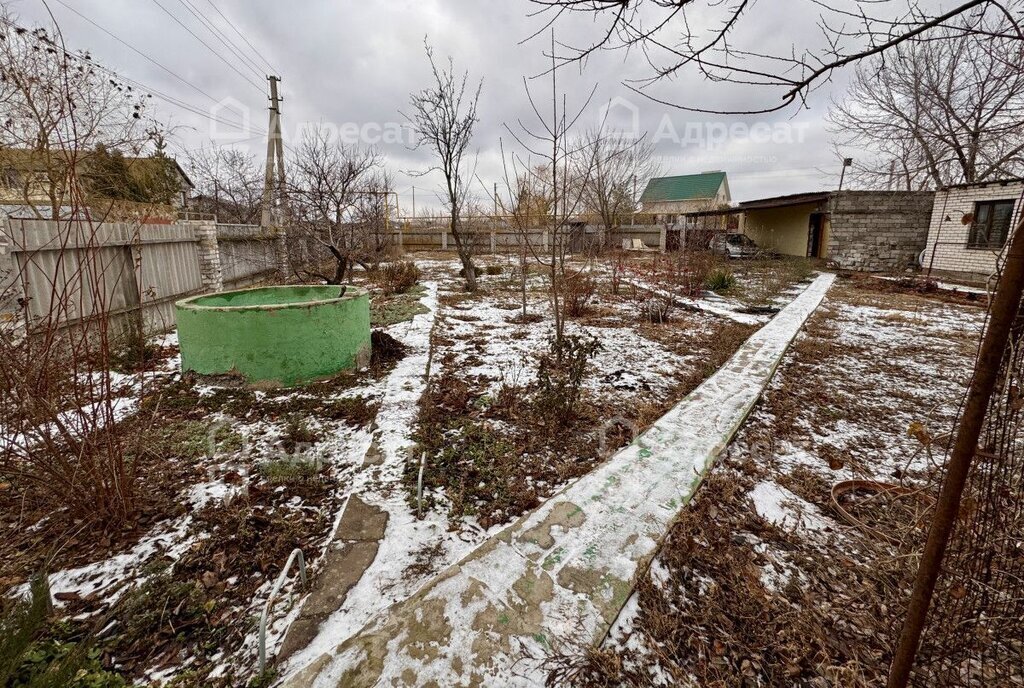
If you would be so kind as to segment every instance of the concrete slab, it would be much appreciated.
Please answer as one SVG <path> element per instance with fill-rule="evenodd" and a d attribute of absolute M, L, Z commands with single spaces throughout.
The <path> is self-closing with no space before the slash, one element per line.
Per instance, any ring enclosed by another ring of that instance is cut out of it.
<path fill-rule="evenodd" d="M 674 519 L 693 496 L 703 478 L 749 414 L 799 330 L 827 292 L 835 276 L 822 275 L 757 333 L 712 377 L 615 456 L 488 541 L 409 598 L 376 617 L 359 632 L 285 682 L 285 686 L 544 686 L 543 657 L 559 644 L 597 642 L 611 626 Z"/>
<path fill-rule="evenodd" d="M 388 520 L 388 513 L 381 508 L 367 504 L 357 495 L 352 495 L 349 499 L 336 532 L 335 539 L 343 541 L 370 541 L 375 542 L 384 537 Z"/>
<path fill-rule="evenodd" d="M 384 537 L 388 521 L 388 513 L 380 508 L 366 503 L 353 494 L 349 499 L 336 529 L 334 537 L 325 555 L 322 567 L 314 579 L 309 595 L 303 603 L 298 615 L 289 627 L 277 656 L 277 661 L 283 661 L 299 650 L 307 646 L 318 632 L 321 624 L 342 605 L 348 593 L 356 584 L 376 557 L 380 540 Z"/>

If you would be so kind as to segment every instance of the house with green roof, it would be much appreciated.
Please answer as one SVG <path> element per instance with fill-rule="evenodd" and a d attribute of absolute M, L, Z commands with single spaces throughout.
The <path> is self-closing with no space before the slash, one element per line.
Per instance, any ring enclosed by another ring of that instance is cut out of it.
<path fill-rule="evenodd" d="M 648 183 L 640 199 L 643 212 L 655 215 L 655 222 L 675 224 L 683 214 L 717 209 L 729 204 L 731 199 L 727 175 L 724 171 L 713 171 L 695 174 L 652 178 Z"/>

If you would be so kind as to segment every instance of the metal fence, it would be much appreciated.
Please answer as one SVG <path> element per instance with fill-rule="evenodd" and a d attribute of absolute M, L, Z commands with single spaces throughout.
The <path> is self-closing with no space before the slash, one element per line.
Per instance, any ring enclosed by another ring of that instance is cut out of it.
<path fill-rule="evenodd" d="M 16 308 L 23 312 L 29 331 L 46 320 L 58 319 L 60 325 L 70 325 L 101 313 L 110 317 L 113 329 L 140 322 L 145 333 L 163 331 L 174 325 L 173 303 L 178 299 L 209 290 L 200 267 L 202 249 L 197 234 L 198 223 L 165 224 L 93 223 L 83 220 L 46 220 L 7 218 L 0 232 L 7 248 L 0 253 L 0 274 L 7 275 L 2 302 L 6 311 Z M 274 240 L 261 234 L 259 226 L 217 226 L 217 246 L 224 271 L 223 282 L 225 289 L 255 283 L 273 273 L 275 266 Z"/>

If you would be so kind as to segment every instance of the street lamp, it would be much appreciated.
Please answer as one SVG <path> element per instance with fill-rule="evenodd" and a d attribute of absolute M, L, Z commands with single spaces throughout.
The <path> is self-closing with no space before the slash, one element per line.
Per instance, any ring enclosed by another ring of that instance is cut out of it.
<path fill-rule="evenodd" d="M 847 168 L 852 166 L 853 162 L 853 158 L 848 157 L 843 159 L 843 163 L 839 185 L 838 190 L 841 191 L 843 186 L 843 182 L 845 177 L 845 172 Z"/>

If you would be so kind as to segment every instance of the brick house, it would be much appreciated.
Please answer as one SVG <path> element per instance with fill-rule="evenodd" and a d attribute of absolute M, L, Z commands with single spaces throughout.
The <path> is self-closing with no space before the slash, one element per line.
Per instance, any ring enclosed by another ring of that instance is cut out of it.
<path fill-rule="evenodd" d="M 936 193 L 926 247 L 922 259 L 922 266 L 930 274 L 973 282 L 984 282 L 997 271 L 1006 245 L 1024 210 L 1024 179 L 1017 178 L 945 187 Z"/>

